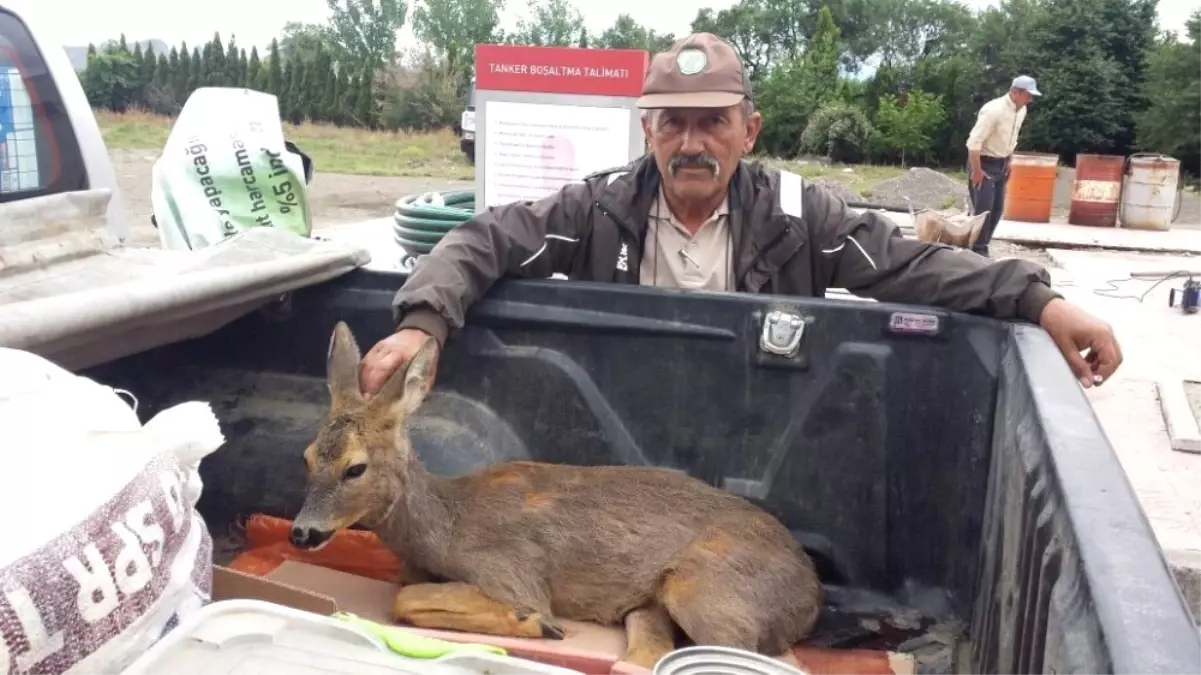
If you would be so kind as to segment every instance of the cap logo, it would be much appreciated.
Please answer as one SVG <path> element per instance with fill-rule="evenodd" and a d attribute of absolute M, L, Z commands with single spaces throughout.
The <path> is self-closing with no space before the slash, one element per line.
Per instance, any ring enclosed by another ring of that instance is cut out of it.
<path fill-rule="evenodd" d="M 705 54 L 702 50 L 694 48 L 688 48 L 680 51 L 677 56 L 676 61 L 679 72 L 684 75 L 694 75 L 701 72 L 707 66 L 707 58 Z"/>

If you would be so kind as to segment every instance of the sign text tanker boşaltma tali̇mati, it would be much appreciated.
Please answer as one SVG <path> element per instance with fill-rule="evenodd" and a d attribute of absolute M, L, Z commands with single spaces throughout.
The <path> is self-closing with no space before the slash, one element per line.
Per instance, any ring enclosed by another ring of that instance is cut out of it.
<path fill-rule="evenodd" d="M 605 79 L 625 79 L 630 77 L 630 71 L 626 68 L 618 68 L 562 65 L 531 64 L 489 63 L 489 70 L 493 73 L 511 75 L 528 75 L 552 77 L 586 78 Z"/>

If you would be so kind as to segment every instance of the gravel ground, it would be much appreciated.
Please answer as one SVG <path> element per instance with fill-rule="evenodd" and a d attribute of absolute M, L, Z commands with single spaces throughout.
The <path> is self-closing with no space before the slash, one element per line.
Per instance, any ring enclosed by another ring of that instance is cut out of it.
<path fill-rule="evenodd" d="M 946 209 L 953 208 L 966 210 L 968 192 L 966 186 L 944 174 L 928 168 L 914 167 L 902 176 L 878 182 L 872 188 L 872 202 L 884 204 L 905 205 L 909 201 L 914 209 Z"/>

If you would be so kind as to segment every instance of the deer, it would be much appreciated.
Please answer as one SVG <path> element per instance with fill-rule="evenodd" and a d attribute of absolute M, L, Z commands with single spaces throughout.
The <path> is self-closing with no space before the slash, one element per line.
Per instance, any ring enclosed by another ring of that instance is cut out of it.
<path fill-rule="evenodd" d="M 325 545 L 338 530 L 357 525 L 373 531 L 404 562 L 392 608 L 395 620 L 418 627 L 522 638 L 564 639 L 563 619 L 624 628 L 627 640 L 624 660 L 649 669 L 674 648 L 677 628 L 695 644 L 739 648 L 796 664 L 791 648 L 812 632 L 825 597 L 813 561 L 779 520 L 741 497 L 671 469 L 637 466 L 577 466 L 529 461 L 507 461 L 453 477 L 429 474 L 415 454 L 404 425 L 432 389 L 438 346 L 432 338 L 371 397 L 360 392 L 360 350 L 347 324 L 339 321 L 334 328 L 327 356 L 328 411 L 304 452 L 307 474 L 304 501 L 289 534 L 294 547 L 313 550 Z"/>

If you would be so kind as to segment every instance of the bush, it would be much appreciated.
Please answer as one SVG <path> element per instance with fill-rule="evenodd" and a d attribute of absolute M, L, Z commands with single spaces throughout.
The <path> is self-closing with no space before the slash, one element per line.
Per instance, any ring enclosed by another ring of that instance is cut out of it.
<path fill-rule="evenodd" d="M 859 108 L 843 102 L 837 102 L 821 107 L 811 117 L 801 137 L 801 146 L 807 152 L 828 156 L 833 160 L 844 163 L 858 162 L 865 157 L 876 131 Z"/>
<path fill-rule="evenodd" d="M 381 119 L 384 126 L 391 130 L 401 129 L 423 131 L 435 130 L 453 126 L 458 120 L 465 107 L 465 96 L 460 94 L 464 77 L 459 73 L 439 62 L 429 52 L 418 56 L 411 66 L 392 70 L 385 78 L 383 105 Z"/>

